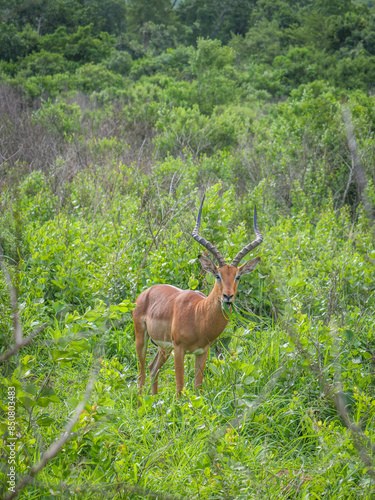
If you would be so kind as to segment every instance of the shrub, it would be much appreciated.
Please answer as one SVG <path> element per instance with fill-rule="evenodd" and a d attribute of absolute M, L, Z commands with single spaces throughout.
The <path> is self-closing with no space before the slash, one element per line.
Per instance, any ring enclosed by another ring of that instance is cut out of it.
<path fill-rule="evenodd" d="M 166 107 L 161 109 L 158 120 L 155 125 L 158 133 L 154 140 L 157 155 L 162 157 L 169 153 L 173 155 L 180 155 L 184 152 L 193 154 L 195 158 L 204 153 L 208 154 L 218 150 L 229 149 L 233 148 L 237 144 L 239 131 L 235 116 L 231 112 L 226 110 L 221 114 L 218 109 L 209 117 L 200 112 L 198 105 L 195 105 L 191 108 L 176 107 L 169 110 Z"/>
<path fill-rule="evenodd" d="M 64 58 L 63 54 L 48 52 L 43 49 L 39 52 L 36 52 L 24 58 L 19 66 L 20 74 L 25 78 L 32 76 L 38 76 L 42 77 L 48 75 L 53 75 L 57 73 L 63 73 L 73 66 Z"/>
<path fill-rule="evenodd" d="M 118 73 L 124 76 L 129 74 L 132 64 L 132 58 L 128 51 L 119 51 L 113 50 L 111 54 L 110 58 L 104 61 L 104 64 L 111 72 Z"/>
<path fill-rule="evenodd" d="M 77 88 L 85 92 L 90 92 L 103 90 L 109 87 L 115 87 L 120 88 L 124 86 L 124 80 L 121 75 L 115 73 L 106 68 L 103 64 L 96 64 L 88 63 L 76 70 Z"/>

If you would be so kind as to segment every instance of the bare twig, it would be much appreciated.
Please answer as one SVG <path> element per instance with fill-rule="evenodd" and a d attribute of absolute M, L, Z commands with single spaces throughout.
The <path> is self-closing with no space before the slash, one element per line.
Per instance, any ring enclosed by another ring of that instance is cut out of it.
<path fill-rule="evenodd" d="M 322 384 L 321 388 L 326 398 L 334 404 L 343 423 L 351 432 L 353 443 L 362 461 L 366 468 L 366 471 L 371 478 L 375 480 L 375 468 L 371 457 L 368 451 L 367 447 L 371 449 L 372 445 L 368 437 L 365 435 L 360 427 L 351 421 L 345 402 L 346 400 L 346 395 L 340 390 L 335 389 L 327 380 L 323 378 L 317 365 L 312 362 L 308 353 L 301 343 L 293 327 L 286 319 L 284 325 L 293 341 L 297 347 L 299 352 L 305 360 L 309 361 L 309 369 L 322 380 Z"/>
<path fill-rule="evenodd" d="M 352 163 L 352 168 L 357 186 L 359 199 L 363 204 L 369 220 L 372 220 L 371 202 L 366 194 L 367 178 L 365 169 L 364 169 L 360 159 L 358 143 L 355 135 L 351 112 L 348 106 L 344 105 L 342 111 L 343 117 L 348 144 L 348 147 L 351 155 Z"/>
<path fill-rule="evenodd" d="M 113 494 L 116 493 L 136 494 L 145 498 L 156 498 L 160 500 L 185 500 L 187 497 L 176 496 L 169 494 L 134 485 L 134 486 L 126 482 L 122 481 L 121 482 L 103 483 L 95 483 L 95 485 L 89 482 L 75 485 L 65 483 L 61 483 L 61 487 L 67 490 L 65 494 L 65 490 L 61 495 L 62 498 L 71 497 L 71 491 L 76 489 L 75 494 L 82 495 L 82 491 L 93 493 L 98 493 L 101 499 L 109 498 L 113 499 Z M 36 483 L 41 487 L 47 486 L 41 482 Z M 120 498 L 126 498 L 121 496 Z"/>
<path fill-rule="evenodd" d="M 228 422 L 217 431 L 213 435 L 210 440 L 210 450 L 208 454 L 212 460 L 217 453 L 216 446 L 216 442 L 225 435 L 229 426 L 233 428 L 238 428 L 242 426 L 253 415 L 260 405 L 264 403 L 273 390 L 278 380 L 285 370 L 285 366 L 280 366 L 273 374 L 271 378 L 262 391 L 258 396 L 248 407 L 240 416 L 237 416 L 229 422 Z"/>
<path fill-rule="evenodd" d="M 354 170 L 354 166 L 353 165 L 351 166 L 344 160 L 343 159 L 344 163 L 348 166 L 350 172 L 349 175 L 347 183 L 339 210 L 344 206 L 345 202 L 350 186 L 352 182 Z"/>
<path fill-rule="evenodd" d="M 27 345 L 40 333 L 48 326 L 48 323 L 45 323 L 40 326 L 32 333 L 27 337 L 22 338 L 20 342 L 0 356 L 0 364 L 2 363 L 18 352 L 21 348 Z"/>
<path fill-rule="evenodd" d="M 13 313 L 13 328 L 16 346 L 20 346 L 23 340 L 22 329 L 21 323 L 18 310 L 17 297 L 17 293 L 15 288 L 12 282 L 11 277 L 6 265 L 4 258 L 4 253 L 3 248 L 0 241 L 0 265 L 2 269 L 6 284 L 8 288 L 8 292 L 10 297 L 11 305 Z"/>
<path fill-rule="evenodd" d="M 2 157 L 4 158 L 3 159 L 0 164 L 0 165 L 5 163 L 12 159 L 14 157 L 18 155 L 23 148 L 23 145 L 21 145 L 21 146 L 17 151 L 7 158 Z"/>
<path fill-rule="evenodd" d="M 94 386 L 99 368 L 99 358 L 97 358 L 96 362 L 91 371 L 90 378 L 86 386 L 85 393 L 81 401 L 74 410 L 73 414 L 60 437 L 52 443 L 42 456 L 39 462 L 32 467 L 29 472 L 21 481 L 17 483 L 14 489 L 11 493 L 4 497 L 4 500 L 10 500 L 16 498 L 21 490 L 28 484 L 32 482 L 34 478 L 47 464 L 47 463 L 59 453 L 63 445 L 73 436 L 72 429 L 77 422 L 82 412 Z"/>
<path fill-rule="evenodd" d="M 153 239 L 146 251 L 143 260 L 139 269 L 139 276 L 145 266 L 147 258 L 151 250 L 154 245 L 156 246 L 156 242 L 159 235 L 179 213 L 183 210 L 184 206 L 182 204 L 181 208 L 175 211 L 175 207 L 177 207 L 177 201 L 172 207 L 168 209 L 164 215 L 156 234 L 155 235 L 153 231 L 149 219 L 148 220 L 150 233 Z M 182 201 L 183 201 L 191 195 L 187 195 Z M 170 218 L 168 216 L 171 214 Z"/>

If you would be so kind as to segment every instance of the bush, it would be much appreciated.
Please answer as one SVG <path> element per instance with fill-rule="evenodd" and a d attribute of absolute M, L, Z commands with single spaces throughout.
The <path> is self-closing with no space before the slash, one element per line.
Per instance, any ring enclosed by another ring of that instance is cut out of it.
<path fill-rule="evenodd" d="M 124 51 L 118 51 L 114 50 L 116 51 L 112 51 L 110 58 L 105 61 L 104 60 L 104 64 L 111 72 L 118 73 L 124 76 L 129 74 L 132 66 L 132 57 L 128 52 Z"/>
<path fill-rule="evenodd" d="M 124 80 L 122 76 L 111 71 L 101 64 L 95 64 L 89 63 L 82 66 L 77 70 L 75 75 L 78 89 L 84 92 L 90 92 L 104 90 L 108 87 L 114 87 L 119 88 L 124 87 Z"/>
<path fill-rule="evenodd" d="M 85 26 L 79 26 L 75 33 L 69 34 L 66 28 L 62 26 L 57 29 L 54 33 L 42 37 L 41 44 L 42 48 L 49 51 L 61 53 L 67 60 L 82 64 L 87 63 L 98 63 L 109 56 L 115 43 L 115 38 L 107 33 L 101 33 L 99 37 L 95 37 L 93 33 L 93 24 Z"/>
<path fill-rule="evenodd" d="M 23 59 L 19 66 L 20 75 L 24 78 L 27 78 L 31 76 L 38 76 L 42 77 L 48 75 L 53 75 L 57 73 L 63 73 L 73 66 L 60 54 L 48 52 L 43 49 L 42 51 L 31 54 Z"/>
<path fill-rule="evenodd" d="M 153 141 L 156 149 L 157 156 L 163 157 L 168 153 L 175 155 L 180 155 L 184 152 L 193 154 L 194 157 L 198 157 L 203 154 L 209 154 L 218 150 L 231 149 L 235 147 L 238 141 L 239 128 L 236 122 L 236 117 L 229 111 L 220 112 L 214 110 L 213 114 L 209 117 L 201 113 L 198 106 L 196 105 L 191 108 L 176 107 L 169 111 L 167 108 L 162 108 L 155 126 L 159 133 Z"/>

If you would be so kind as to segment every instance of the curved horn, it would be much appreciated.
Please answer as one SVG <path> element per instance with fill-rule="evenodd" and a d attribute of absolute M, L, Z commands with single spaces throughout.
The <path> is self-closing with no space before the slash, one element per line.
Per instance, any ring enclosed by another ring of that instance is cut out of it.
<path fill-rule="evenodd" d="M 256 205 L 254 208 L 254 228 L 256 235 L 256 239 L 241 250 L 234 259 L 231 265 L 235 267 L 238 267 L 239 262 L 243 259 L 243 257 L 247 254 L 253 249 L 257 247 L 258 245 L 262 243 L 263 239 L 263 238 L 259 230 L 257 222 L 257 214 Z"/>
<path fill-rule="evenodd" d="M 205 199 L 205 195 L 204 195 L 201 202 L 196 223 L 192 235 L 194 239 L 210 252 L 212 253 L 219 263 L 219 268 L 227 264 L 224 259 L 220 253 L 215 246 L 214 246 L 208 241 L 198 234 L 199 229 L 200 225 L 202 208 Z"/>

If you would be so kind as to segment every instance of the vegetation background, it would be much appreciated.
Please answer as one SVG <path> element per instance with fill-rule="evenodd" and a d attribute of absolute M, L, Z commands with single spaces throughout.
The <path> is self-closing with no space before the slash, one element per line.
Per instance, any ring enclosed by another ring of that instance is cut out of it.
<path fill-rule="evenodd" d="M 330 0 L 0 0 L 0 230 L 2 274 L 0 279 L 1 465 L 2 497 L 12 498 L 8 481 L 10 449 L 9 387 L 16 388 L 16 489 L 14 496 L 24 499 L 158 498 L 163 499 L 372 499 L 375 495 L 374 441 L 375 437 L 375 248 L 374 244 L 375 170 L 375 9 L 372 1 Z M 193 392 L 193 359 L 186 358 L 187 383 L 183 398 L 177 401 L 172 361 L 162 369 L 159 396 L 142 395 L 138 410 L 137 369 L 131 313 L 136 295 L 157 282 L 209 292 L 212 283 L 197 263 L 198 245 L 190 238 L 202 192 L 207 194 L 201 233 L 214 242 L 229 259 L 253 238 L 252 213 L 255 202 L 264 242 L 257 252 L 263 259 L 255 272 L 241 282 L 233 320 L 210 353 L 202 393 Z"/>

